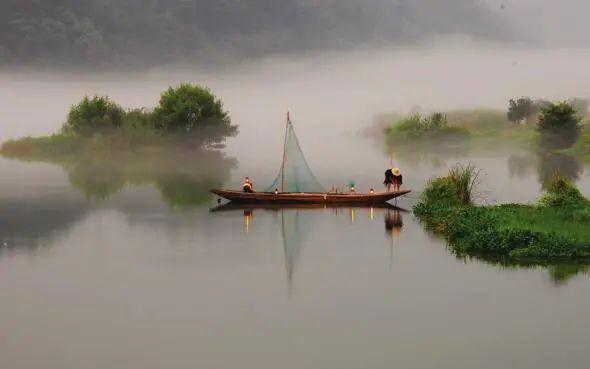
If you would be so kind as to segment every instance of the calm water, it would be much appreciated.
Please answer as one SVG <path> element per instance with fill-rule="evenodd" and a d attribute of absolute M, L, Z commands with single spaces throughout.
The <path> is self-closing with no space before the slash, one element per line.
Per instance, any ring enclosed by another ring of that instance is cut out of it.
<path fill-rule="evenodd" d="M 590 326 L 590 284 L 584 272 L 563 280 L 555 269 L 507 269 L 474 260 L 459 260 L 446 249 L 445 242 L 424 230 L 409 213 L 392 209 L 244 209 L 210 212 L 215 199 L 205 198 L 186 204 L 170 190 L 178 184 L 154 179 L 133 186 L 124 178 L 106 192 L 78 172 L 69 172 L 56 165 L 0 160 L 0 367 L 25 369 L 102 368 L 395 368 L 586 368 Z M 525 151 L 509 150 L 483 153 L 474 150 L 443 154 L 397 152 L 392 160 L 404 170 L 407 185 L 418 192 L 396 204 L 409 210 L 427 179 L 446 170 L 453 162 L 469 160 L 484 170 L 479 201 L 493 203 L 507 201 L 533 201 L 539 196 L 543 176 L 559 167 L 576 180 L 585 194 L 590 195 L 590 169 L 568 157 L 540 157 Z M 328 186 L 355 180 L 361 189 L 379 185 L 391 159 L 373 142 L 356 134 L 370 119 L 362 109 L 346 108 L 346 114 L 318 116 L 315 124 L 307 111 L 295 124 L 308 159 L 320 180 Z M 260 185 L 271 182 L 279 160 L 282 108 L 273 117 L 253 107 L 252 90 L 267 98 L 271 88 L 263 82 L 229 94 L 228 105 L 244 134 L 230 142 L 226 151 L 239 162 L 220 177 L 227 186 L 237 185 L 243 175 L 250 175 Z M 48 121 L 16 129 L 5 120 L 26 118 L 13 112 L 2 115 L 3 140 L 19 133 L 44 133 L 48 127 L 57 127 L 70 101 L 52 102 Z M 114 94 L 150 104 L 150 100 L 137 97 L 143 83 L 147 91 L 158 91 L 164 83 L 134 82 L 111 85 Z M 92 90 L 93 81 L 80 85 L 66 82 L 56 90 L 73 95 Z M 57 99 L 43 82 L 35 84 L 39 101 Z M 297 106 L 305 105 L 297 83 L 288 81 L 295 86 L 291 96 Z M 254 138 L 266 132 L 264 145 Z M 248 103 L 239 104 L 240 91 Z"/>

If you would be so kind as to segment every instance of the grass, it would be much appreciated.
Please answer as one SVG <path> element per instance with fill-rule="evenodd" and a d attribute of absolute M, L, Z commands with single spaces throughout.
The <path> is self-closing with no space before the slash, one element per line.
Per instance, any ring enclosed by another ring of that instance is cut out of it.
<path fill-rule="evenodd" d="M 590 163 L 590 128 L 587 124 L 583 130 L 578 140 L 574 146 L 570 151 L 573 154 L 580 158 L 585 162 Z"/>
<path fill-rule="evenodd" d="M 509 204 L 494 206 L 477 206 L 472 203 L 473 187 L 475 169 L 471 166 L 457 166 L 452 168 L 448 176 L 430 181 L 414 209 L 416 216 L 430 228 L 446 237 L 452 250 L 459 256 L 473 256 L 497 262 L 529 265 L 533 264 L 590 263 L 590 201 L 582 196 L 576 188 L 562 178 L 555 178 L 537 205 Z"/>

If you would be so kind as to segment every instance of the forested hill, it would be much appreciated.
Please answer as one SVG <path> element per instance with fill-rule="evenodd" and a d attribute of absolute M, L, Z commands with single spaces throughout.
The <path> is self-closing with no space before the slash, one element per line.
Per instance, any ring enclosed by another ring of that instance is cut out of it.
<path fill-rule="evenodd" d="M 354 47 L 366 43 L 415 42 L 443 34 L 465 34 L 480 38 L 503 38 L 508 33 L 502 19 L 479 2 L 471 0 L 215 0 L 1 0 L 0 5 L 0 64 L 83 64 L 116 65 L 120 63 L 134 63 L 151 64 L 187 59 L 209 59 L 212 55 L 255 56 L 279 51 Z"/>

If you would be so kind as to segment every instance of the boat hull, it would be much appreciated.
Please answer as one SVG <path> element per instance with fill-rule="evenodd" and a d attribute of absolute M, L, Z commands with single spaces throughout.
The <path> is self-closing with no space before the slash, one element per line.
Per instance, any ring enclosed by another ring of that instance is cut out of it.
<path fill-rule="evenodd" d="M 329 193 L 280 193 L 276 194 L 271 192 L 254 192 L 250 193 L 241 191 L 222 190 L 212 189 L 211 192 L 216 195 L 236 203 L 261 204 L 267 203 L 286 204 L 381 204 L 411 192 L 410 190 L 369 194 L 360 194 L 353 193 L 349 194 Z"/>
<path fill-rule="evenodd" d="M 392 210 L 406 213 L 410 211 L 406 209 L 400 208 L 391 204 L 390 202 L 365 204 L 359 203 L 342 204 L 332 203 L 252 203 L 237 203 L 232 201 L 215 207 L 210 209 L 210 212 L 239 211 L 250 211 L 256 209 L 276 211 L 285 210 L 306 210 L 329 209 L 350 209 L 361 208 L 363 209 L 370 208 Z"/>

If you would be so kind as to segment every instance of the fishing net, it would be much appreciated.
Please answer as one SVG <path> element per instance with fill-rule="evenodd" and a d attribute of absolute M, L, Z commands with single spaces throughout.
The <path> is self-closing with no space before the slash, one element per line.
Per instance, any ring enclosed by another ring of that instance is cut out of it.
<path fill-rule="evenodd" d="M 272 184 L 266 190 L 266 192 L 271 192 L 277 189 L 282 192 L 325 192 L 325 190 L 314 175 L 311 170 L 303 154 L 291 122 L 288 121 L 285 142 L 283 164 L 279 170 L 279 172 Z"/>

